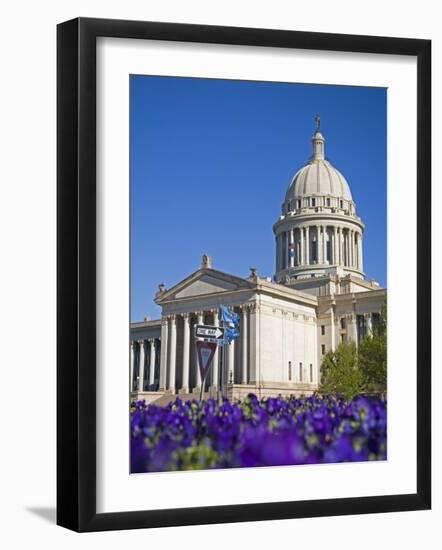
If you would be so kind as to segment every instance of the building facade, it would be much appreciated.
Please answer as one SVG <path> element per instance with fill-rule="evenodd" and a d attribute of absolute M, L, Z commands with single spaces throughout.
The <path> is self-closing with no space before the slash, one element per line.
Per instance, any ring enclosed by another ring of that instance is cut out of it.
<path fill-rule="evenodd" d="M 161 283 L 154 300 L 162 309 L 161 319 L 131 323 L 130 362 L 130 398 L 166 402 L 176 394 L 186 397 L 200 395 L 201 381 L 197 362 L 194 329 L 195 324 L 220 325 L 219 310 L 221 305 L 228 306 L 240 315 L 240 337 L 230 345 L 218 347 L 204 389 L 207 395 L 216 395 L 219 385 L 223 385 L 229 398 L 240 398 L 251 392 L 261 396 L 290 395 L 309 395 L 318 389 L 320 381 L 320 368 L 323 356 L 341 342 L 353 341 L 357 344 L 365 335 L 369 335 L 380 318 L 381 309 L 386 300 L 386 291 L 375 282 L 366 280 L 363 269 L 363 221 L 357 216 L 349 185 L 344 177 L 325 157 L 325 140 L 320 131 L 320 122 L 317 116 L 316 130 L 312 138 L 312 155 L 307 164 L 296 173 L 290 183 L 282 205 L 281 214 L 273 227 L 276 250 L 274 278 L 259 276 L 253 267 L 246 279 L 214 269 L 211 258 L 204 255 L 199 269 L 168 290 Z"/>

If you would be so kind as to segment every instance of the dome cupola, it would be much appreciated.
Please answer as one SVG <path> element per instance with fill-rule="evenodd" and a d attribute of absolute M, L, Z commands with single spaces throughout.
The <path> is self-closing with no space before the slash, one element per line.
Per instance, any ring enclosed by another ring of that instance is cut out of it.
<path fill-rule="evenodd" d="M 293 211 L 299 208 L 309 208 L 313 203 L 315 207 L 321 204 L 325 207 L 338 208 L 354 212 L 354 205 L 349 185 L 342 173 L 333 166 L 325 157 L 325 140 L 320 130 L 320 120 L 317 114 L 316 121 L 316 131 L 312 138 L 312 155 L 308 163 L 295 173 L 289 185 L 282 208 L 283 213 Z"/>
<path fill-rule="evenodd" d="M 320 118 L 317 114 L 315 118 L 316 127 L 312 139 L 312 154 L 306 165 L 299 169 L 290 181 L 283 204 L 280 218 L 273 227 L 277 240 L 277 266 L 275 278 L 278 281 L 322 275 L 333 272 L 344 274 L 350 273 L 363 278 L 362 263 L 362 236 L 364 225 L 357 215 L 349 184 L 343 174 L 331 164 L 325 155 L 325 139 L 320 128 Z"/>

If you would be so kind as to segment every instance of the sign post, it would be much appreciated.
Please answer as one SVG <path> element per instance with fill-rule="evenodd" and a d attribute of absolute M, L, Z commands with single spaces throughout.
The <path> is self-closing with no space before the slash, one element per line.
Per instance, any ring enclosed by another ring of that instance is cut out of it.
<path fill-rule="evenodd" d="M 197 352 L 199 368 L 201 377 L 201 384 L 200 401 L 202 401 L 203 392 L 205 384 L 205 380 L 218 344 L 210 341 L 197 340 L 196 343 Z"/>
<path fill-rule="evenodd" d="M 195 338 L 200 339 L 218 344 L 222 344 L 224 341 L 225 330 L 223 327 L 207 325 L 196 325 L 195 330 Z"/>

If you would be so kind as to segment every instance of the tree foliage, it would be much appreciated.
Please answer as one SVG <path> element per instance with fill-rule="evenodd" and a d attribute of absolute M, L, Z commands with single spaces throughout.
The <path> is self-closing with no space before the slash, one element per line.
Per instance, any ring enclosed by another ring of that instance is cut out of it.
<path fill-rule="evenodd" d="M 386 305 L 382 310 L 379 323 L 373 327 L 373 335 L 365 338 L 360 342 L 358 353 L 358 364 L 361 372 L 364 390 L 368 392 L 379 392 L 384 393 L 387 388 L 387 314 Z"/>
<path fill-rule="evenodd" d="M 333 351 L 329 351 L 324 357 L 321 368 L 321 391 L 324 393 L 343 394 L 346 399 L 349 400 L 362 391 L 362 378 L 360 370 L 358 369 L 357 352 L 356 345 L 352 342 L 348 343 L 342 343 Z"/>
<path fill-rule="evenodd" d="M 382 309 L 379 321 L 373 328 L 372 334 L 363 338 L 357 348 L 354 342 L 342 343 L 334 351 L 330 351 L 325 355 L 321 367 L 321 384 L 320 389 L 322 393 L 342 394 L 348 400 L 361 393 L 385 393 L 387 388 L 387 309 L 385 305 Z"/>

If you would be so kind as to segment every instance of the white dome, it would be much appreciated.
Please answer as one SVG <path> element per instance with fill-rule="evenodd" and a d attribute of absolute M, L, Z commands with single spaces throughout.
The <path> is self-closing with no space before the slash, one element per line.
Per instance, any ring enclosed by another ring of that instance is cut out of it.
<path fill-rule="evenodd" d="M 344 176 L 327 160 L 320 158 L 313 158 L 309 163 L 298 171 L 292 179 L 286 194 L 286 201 L 303 197 L 319 195 L 325 195 L 347 200 L 352 202 L 352 195 L 348 184 Z"/>

